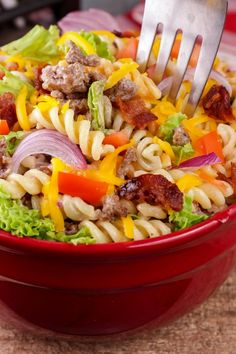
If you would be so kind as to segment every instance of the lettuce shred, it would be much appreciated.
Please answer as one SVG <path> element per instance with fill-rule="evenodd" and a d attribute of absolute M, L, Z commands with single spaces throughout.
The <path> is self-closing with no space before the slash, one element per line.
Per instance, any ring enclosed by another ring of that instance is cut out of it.
<path fill-rule="evenodd" d="M 2 47 L 3 51 L 10 55 L 20 55 L 28 59 L 41 62 L 47 62 L 55 58 L 59 55 L 59 50 L 57 44 L 59 37 L 59 30 L 57 26 L 53 25 L 47 30 L 43 26 L 37 25 L 32 29 L 24 36 L 19 39 L 12 42 Z"/>
<path fill-rule="evenodd" d="M 0 188 L 0 229 L 1 229 L 19 237 L 31 237 L 43 240 L 49 240 L 53 241 L 70 243 L 75 245 L 84 244 L 90 244 L 95 242 L 88 228 L 84 227 L 77 232 L 76 234 L 72 235 L 66 235 L 63 233 L 58 233 L 55 231 L 55 227 L 52 220 L 48 218 L 42 218 L 38 210 L 34 210 L 30 209 L 25 206 L 18 200 L 12 200 L 10 195 Z"/>
<path fill-rule="evenodd" d="M 54 240 L 60 242 L 62 242 L 71 243 L 75 245 L 86 244 L 93 244 L 95 243 L 95 239 L 92 236 L 89 229 L 88 228 L 84 226 L 75 234 L 71 235 L 66 235 L 62 232 L 58 233 L 50 232 L 48 232 L 47 237 L 48 240 Z"/>
<path fill-rule="evenodd" d="M 181 113 L 175 113 L 177 114 L 170 115 L 167 119 L 165 123 L 161 125 L 160 130 L 160 136 L 170 143 L 172 143 L 172 142 L 174 131 L 175 128 L 179 127 L 182 121 L 187 118 L 187 116 Z"/>
<path fill-rule="evenodd" d="M 192 198 L 187 196 L 185 196 L 184 205 L 182 210 L 178 212 L 173 212 L 170 214 L 169 221 L 173 223 L 175 227 L 175 231 L 184 229 L 188 227 L 192 226 L 202 221 L 206 220 L 209 216 L 203 213 L 201 214 L 194 213 L 192 209 Z"/>
<path fill-rule="evenodd" d="M 105 110 L 104 103 L 103 94 L 105 83 L 102 81 L 96 81 L 90 86 L 88 94 L 88 105 L 92 116 L 92 120 L 91 124 L 93 129 L 95 130 L 99 130 L 104 131 L 105 129 L 105 121 L 104 116 Z"/>
<path fill-rule="evenodd" d="M 172 146 L 174 152 L 177 158 L 175 162 L 177 166 L 178 165 L 183 161 L 186 160 L 191 157 L 195 154 L 195 152 L 191 144 L 192 143 L 188 143 L 183 146 Z"/>
<path fill-rule="evenodd" d="M 101 40 L 100 37 L 95 34 L 91 32 L 81 31 L 80 34 L 83 38 L 87 40 L 93 47 L 95 49 L 98 56 L 109 60 L 113 62 L 115 59 L 113 55 L 111 53 L 106 42 Z"/>
<path fill-rule="evenodd" d="M 28 94 L 29 97 L 34 91 L 35 90 L 33 86 L 29 83 L 14 75 L 4 67 L 5 66 L 0 65 L 0 70 L 2 70 L 5 74 L 5 75 L 1 81 L 0 79 L 0 94 L 2 94 L 6 92 L 10 92 L 14 95 L 17 96 L 22 88 L 23 86 L 27 86 Z"/>
<path fill-rule="evenodd" d="M 3 139 L 5 139 L 6 143 L 6 149 L 8 154 L 12 156 L 14 153 L 17 147 L 23 138 L 24 137 L 24 133 L 25 132 L 21 131 L 13 132 L 13 131 L 8 134 L 9 135 L 0 136 L 0 140 Z"/>

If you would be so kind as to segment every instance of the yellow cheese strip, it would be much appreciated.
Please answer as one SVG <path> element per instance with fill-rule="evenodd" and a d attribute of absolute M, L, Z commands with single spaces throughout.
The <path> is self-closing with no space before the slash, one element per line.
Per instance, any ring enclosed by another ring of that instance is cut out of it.
<path fill-rule="evenodd" d="M 74 42 L 78 47 L 82 48 L 87 55 L 92 55 L 96 54 L 96 51 L 92 45 L 78 33 L 76 32 L 65 32 L 60 38 L 58 42 L 58 44 L 59 46 L 64 44 L 65 43 L 70 40 Z"/>
<path fill-rule="evenodd" d="M 127 217 L 123 217 L 121 218 L 122 220 L 124 231 L 125 236 L 130 239 L 134 239 L 134 222 L 129 214 Z"/>
<path fill-rule="evenodd" d="M 17 118 L 21 128 L 24 130 L 30 130 L 30 124 L 29 119 L 27 114 L 26 105 L 26 100 L 28 92 L 27 87 L 25 86 L 23 86 L 21 90 L 16 99 L 16 112 Z"/>
<path fill-rule="evenodd" d="M 129 63 L 122 64 L 122 65 L 119 69 L 113 72 L 108 79 L 105 85 L 105 90 L 107 90 L 111 88 L 117 84 L 120 80 L 130 73 L 137 69 L 139 65 L 137 63 L 133 62 Z"/>
<path fill-rule="evenodd" d="M 178 180 L 176 184 L 180 190 L 182 192 L 186 192 L 190 190 L 191 188 L 196 187 L 202 184 L 202 182 L 200 178 L 194 175 L 190 174 L 186 174 Z"/>

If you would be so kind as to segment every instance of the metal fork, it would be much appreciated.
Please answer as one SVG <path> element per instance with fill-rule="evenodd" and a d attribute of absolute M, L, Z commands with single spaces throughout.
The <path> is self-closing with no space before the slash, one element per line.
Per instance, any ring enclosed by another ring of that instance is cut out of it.
<path fill-rule="evenodd" d="M 226 16 L 228 4 L 228 0 L 146 0 L 143 20 L 139 45 L 137 55 L 137 61 L 140 65 L 141 72 L 145 71 L 158 28 L 161 24 L 163 27 L 159 53 L 156 64 L 155 81 L 160 83 L 165 72 L 176 36 L 180 29 L 182 32 L 182 39 L 171 88 L 169 94 L 170 100 L 174 101 L 178 94 L 180 87 L 185 75 L 192 52 L 196 41 L 198 37 L 202 37 L 202 43 L 199 57 L 192 84 L 192 86 L 188 101 L 185 108 L 185 113 L 192 116 L 197 106 L 210 73 L 218 50 L 222 34 Z"/>

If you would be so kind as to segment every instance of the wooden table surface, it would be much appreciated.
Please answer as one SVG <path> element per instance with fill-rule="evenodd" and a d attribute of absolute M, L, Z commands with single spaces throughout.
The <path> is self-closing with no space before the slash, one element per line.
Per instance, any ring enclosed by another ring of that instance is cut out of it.
<path fill-rule="evenodd" d="M 91 354 L 107 354 L 111 353 L 120 354 L 140 354 L 138 353 L 147 354 L 207 354 L 236 354 L 236 269 L 222 287 L 204 304 L 193 312 L 180 319 L 166 328 L 144 331 L 127 338 L 108 339 L 105 341 L 88 342 L 70 341 L 51 339 L 53 338 L 37 338 L 30 334 L 23 333 L 5 323 L 0 323 L 0 354 Z"/>

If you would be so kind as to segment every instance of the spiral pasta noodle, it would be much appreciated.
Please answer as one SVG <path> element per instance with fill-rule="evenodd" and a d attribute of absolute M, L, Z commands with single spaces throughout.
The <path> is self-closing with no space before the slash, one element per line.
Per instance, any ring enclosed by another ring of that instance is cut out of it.
<path fill-rule="evenodd" d="M 67 109 L 62 119 L 59 114 L 59 107 L 52 107 L 48 113 L 49 119 L 43 116 L 42 112 L 36 107 L 29 116 L 32 128 L 38 124 L 42 127 L 49 129 L 55 129 L 64 135 L 67 135 L 70 140 L 75 144 L 79 144 L 82 151 L 85 156 L 89 158 L 93 158 L 96 162 L 103 156 L 110 152 L 114 151 L 114 147 L 110 145 L 103 145 L 103 141 L 105 137 L 104 133 L 100 131 L 91 131 L 91 125 L 90 121 L 86 120 L 76 121 L 74 118 L 74 111 L 71 109 Z"/>
<path fill-rule="evenodd" d="M 187 195 L 191 197 L 193 201 L 197 202 L 202 208 L 207 210 L 211 209 L 214 205 L 217 207 L 221 207 L 225 205 L 225 199 L 233 194 L 233 189 L 229 183 L 222 181 L 220 181 L 223 186 L 223 188 L 221 188 L 217 186 L 210 183 L 204 183 L 200 186 L 191 188 L 188 192 Z"/>
<path fill-rule="evenodd" d="M 175 170 L 170 170 L 168 171 L 164 169 L 161 168 L 161 169 L 154 170 L 153 169 L 152 174 L 157 175 L 161 175 L 165 177 L 168 180 L 173 183 L 175 182 L 175 181 L 172 175 L 174 171 Z M 134 172 L 134 176 L 137 177 L 142 176 L 140 175 L 146 174 L 149 172 L 147 171 L 142 170 L 138 170 Z M 180 178 L 182 175 L 180 177 L 179 173 L 177 177 L 176 175 L 176 179 Z"/>
<path fill-rule="evenodd" d="M 235 157 L 236 157 L 236 133 L 233 128 L 229 125 L 225 124 L 219 124 L 217 128 L 217 131 L 221 138 L 223 143 L 223 153 L 226 159 L 227 160 L 231 159 Z"/>
<path fill-rule="evenodd" d="M 50 178 L 48 175 L 43 172 L 36 169 L 31 169 L 23 175 L 13 173 L 8 176 L 6 180 L 0 178 L 0 186 L 3 187 L 6 192 L 10 194 L 13 199 L 21 199 L 27 192 L 31 195 L 37 195 L 41 193 L 43 185 L 49 182 Z"/>
<path fill-rule="evenodd" d="M 133 81 L 137 86 L 138 88 L 138 92 L 137 92 L 141 97 L 145 98 L 149 98 L 151 97 L 155 99 L 159 99 L 161 96 L 161 92 L 152 80 L 148 77 L 146 73 L 141 74 L 138 70 L 136 70 L 132 72 L 131 77 Z"/>
<path fill-rule="evenodd" d="M 115 111 L 113 115 L 113 117 L 111 117 L 111 120 L 105 120 L 107 130 L 108 129 L 112 129 L 117 132 L 123 130 L 125 131 L 129 139 L 132 133 L 135 128 L 131 125 L 124 121 L 123 117 L 122 116 L 120 112 Z"/>
<path fill-rule="evenodd" d="M 149 218 L 162 219 L 166 219 L 167 215 L 167 214 L 162 207 L 158 206 L 154 206 L 147 203 L 141 203 L 137 205 L 137 209 L 139 213 L 142 217 Z"/>
<path fill-rule="evenodd" d="M 92 221 L 84 220 L 79 226 L 86 226 L 90 231 L 93 235 L 97 243 L 122 242 L 126 242 L 131 240 L 124 236 L 124 233 L 120 221 L 116 222 L 100 221 L 94 224 Z M 137 220 L 134 220 L 134 240 L 142 240 L 151 237 L 161 236 L 170 233 L 171 231 L 170 227 L 163 222 L 159 220 L 152 220 L 141 219 Z"/>
<path fill-rule="evenodd" d="M 138 141 L 137 150 L 137 157 L 138 163 L 142 169 L 149 172 L 163 168 L 171 166 L 171 158 L 164 152 L 163 151 L 159 145 L 159 144 L 154 143 L 152 138 L 150 137 L 146 137 L 139 142 Z"/>
<path fill-rule="evenodd" d="M 66 217 L 69 218 L 74 221 L 81 221 L 87 219 L 93 220 L 97 220 L 99 215 L 98 213 L 93 206 L 88 204 L 78 197 L 72 197 L 68 195 L 65 195 L 61 196 L 60 200 L 62 207 L 62 208 Z"/>

